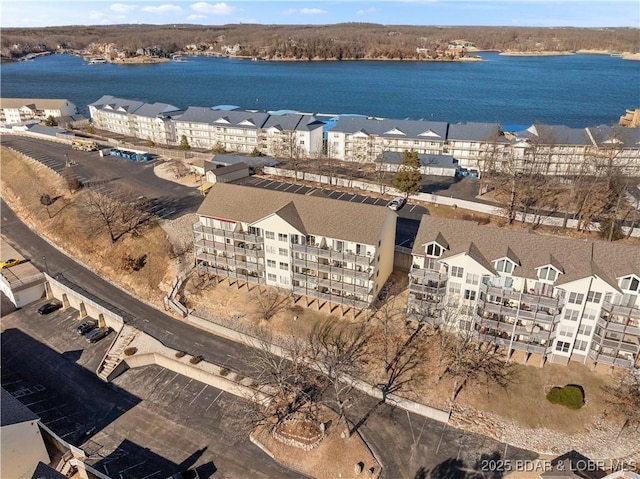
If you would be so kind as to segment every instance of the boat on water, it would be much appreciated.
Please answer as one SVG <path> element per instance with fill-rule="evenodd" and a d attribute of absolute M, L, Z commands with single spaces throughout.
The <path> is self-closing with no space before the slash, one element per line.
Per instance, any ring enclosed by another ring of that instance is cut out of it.
<path fill-rule="evenodd" d="M 171 57 L 173 61 L 178 62 L 185 62 L 186 60 L 186 58 L 182 55 L 174 55 Z"/>
<path fill-rule="evenodd" d="M 106 64 L 107 62 L 107 60 L 103 58 L 91 58 L 88 62 L 89 65 Z"/>

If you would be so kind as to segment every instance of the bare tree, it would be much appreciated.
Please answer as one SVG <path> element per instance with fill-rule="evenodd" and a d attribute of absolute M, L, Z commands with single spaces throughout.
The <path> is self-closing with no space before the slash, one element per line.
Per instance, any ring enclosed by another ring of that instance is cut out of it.
<path fill-rule="evenodd" d="M 628 427 L 635 427 L 636 432 L 640 427 L 640 375 L 632 373 L 628 370 L 616 376 L 612 387 L 605 389 L 609 394 L 608 403 L 616 413 L 620 414 L 625 420 L 622 430 Z"/>
<path fill-rule="evenodd" d="M 62 177 L 70 193 L 74 193 L 82 189 L 83 185 L 81 181 L 77 176 L 73 170 L 71 166 L 67 165 L 64 169 L 62 173 Z"/>
<path fill-rule="evenodd" d="M 55 199 L 51 197 L 51 195 L 47 193 L 44 193 L 40 195 L 40 203 L 45 207 L 49 218 L 51 218 L 51 214 L 49 208 L 55 201 Z"/>
<path fill-rule="evenodd" d="M 286 307 L 291 297 L 291 295 L 289 291 L 280 288 L 268 286 L 264 291 L 255 291 L 252 295 L 252 299 L 258 312 L 265 321 L 267 321 Z"/>
<path fill-rule="evenodd" d="M 352 324 L 337 322 L 333 319 L 328 319 L 316 324 L 309 334 L 308 339 L 308 349 L 307 353 L 310 365 L 323 373 L 329 386 L 331 398 L 326 401 L 335 407 L 339 416 L 338 420 L 346 424 L 346 409 L 353 400 L 353 395 L 356 379 L 362 375 L 364 366 L 368 363 L 368 345 L 372 337 L 372 333 L 365 322 Z M 347 434 L 349 434 L 349 428 L 345 427 Z"/>
<path fill-rule="evenodd" d="M 153 217 L 144 199 L 137 198 L 131 193 L 122 193 L 117 196 L 113 196 L 101 193 L 87 188 L 81 202 L 88 216 L 87 227 L 93 232 L 107 232 L 113 244 L 126 234 L 136 235 L 140 234 L 143 228 L 153 223 Z"/>

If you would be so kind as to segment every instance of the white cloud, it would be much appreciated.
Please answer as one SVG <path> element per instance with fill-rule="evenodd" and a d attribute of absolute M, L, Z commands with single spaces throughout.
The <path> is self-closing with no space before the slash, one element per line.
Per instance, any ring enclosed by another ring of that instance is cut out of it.
<path fill-rule="evenodd" d="M 308 14 L 321 14 L 328 13 L 326 12 L 328 11 L 317 8 L 303 8 L 298 12 L 301 14 L 307 15 Z"/>
<path fill-rule="evenodd" d="M 162 4 L 164 5 L 142 7 L 140 10 L 149 13 L 158 14 L 162 15 L 168 13 L 179 13 L 183 10 L 179 6 L 170 4 Z"/>
<path fill-rule="evenodd" d="M 115 12 L 120 13 L 126 13 L 134 10 L 138 7 L 135 5 L 130 5 L 119 3 L 114 3 L 109 6 L 109 9 Z"/>
<path fill-rule="evenodd" d="M 361 15 L 373 13 L 377 12 L 377 9 L 374 7 L 369 7 L 371 8 L 361 9 L 356 12 L 356 14 Z"/>
<path fill-rule="evenodd" d="M 214 4 L 212 4 L 205 2 L 199 2 L 191 5 L 191 9 L 201 13 L 219 15 L 227 15 L 231 14 L 238 9 L 223 2 Z"/>

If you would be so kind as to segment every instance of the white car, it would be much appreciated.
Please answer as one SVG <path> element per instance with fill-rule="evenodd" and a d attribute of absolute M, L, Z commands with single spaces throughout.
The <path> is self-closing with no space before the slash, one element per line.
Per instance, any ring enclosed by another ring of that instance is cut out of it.
<path fill-rule="evenodd" d="M 389 202 L 387 206 L 391 209 L 395 211 L 397 211 L 402 208 L 405 202 L 406 201 L 404 197 L 397 197 L 395 198 L 394 198 Z"/>

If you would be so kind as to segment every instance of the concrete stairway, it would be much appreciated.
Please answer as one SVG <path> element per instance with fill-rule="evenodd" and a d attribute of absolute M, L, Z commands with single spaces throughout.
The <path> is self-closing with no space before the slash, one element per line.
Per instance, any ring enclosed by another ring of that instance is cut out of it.
<path fill-rule="evenodd" d="M 138 331 L 135 329 L 125 325 L 104 358 L 99 371 L 98 376 L 107 383 L 109 376 L 122 361 L 124 355 L 124 351 L 137 335 Z"/>

